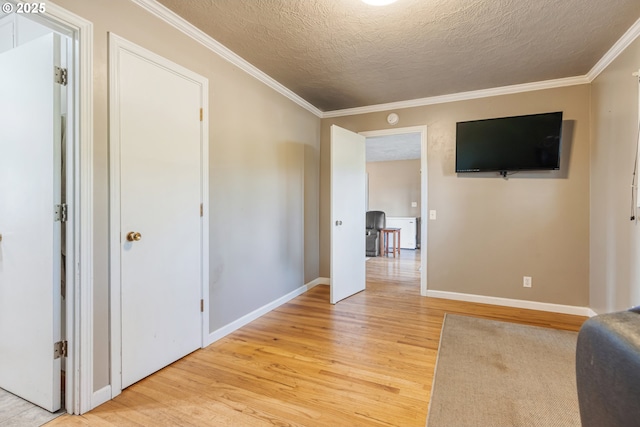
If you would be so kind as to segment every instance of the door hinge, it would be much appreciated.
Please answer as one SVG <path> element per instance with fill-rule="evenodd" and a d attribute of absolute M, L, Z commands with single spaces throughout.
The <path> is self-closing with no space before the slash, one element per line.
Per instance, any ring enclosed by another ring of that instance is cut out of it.
<path fill-rule="evenodd" d="M 55 205 L 54 212 L 54 219 L 55 221 L 66 222 L 68 217 L 68 211 L 67 204 L 58 204 L 60 205 Z"/>
<path fill-rule="evenodd" d="M 200 121 L 203 121 L 203 108 L 200 108 Z"/>
<path fill-rule="evenodd" d="M 201 312 L 204 312 L 204 301 L 205 300 L 201 299 L 200 304 L 200 308 Z"/>
<path fill-rule="evenodd" d="M 203 205 L 201 202 L 200 207 L 200 216 L 203 217 Z"/>
<path fill-rule="evenodd" d="M 62 357 L 67 357 L 67 341 L 65 340 L 66 341 L 61 341 L 54 343 L 54 360 L 59 358 Z"/>
<path fill-rule="evenodd" d="M 67 79 L 68 75 L 67 73 L 67 69 L 55 66 L 54 69 L 54 82 L 62 85 L 65 86 L 67 85 Z"/>

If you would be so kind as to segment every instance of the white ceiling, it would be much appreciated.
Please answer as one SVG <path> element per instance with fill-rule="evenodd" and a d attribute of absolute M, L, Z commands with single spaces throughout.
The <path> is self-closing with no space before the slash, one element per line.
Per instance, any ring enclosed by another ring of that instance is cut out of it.
<path fill-rule="evenodd" d="M 403 134 L 373 137 L 366 137 L 366 162 L 372 162 L 387 161 L 420 159 L 421 155 L 421 133 L 409 133 Z"/>
<path fill-rule="evenodd" d="M 640 0 L 400 0 L 389 6 L 373 7 L 356 0 L 157 0 L 323 112 L 327 111 L 444 95 L 483 89 L 585 75 L 640 17 Z"/>

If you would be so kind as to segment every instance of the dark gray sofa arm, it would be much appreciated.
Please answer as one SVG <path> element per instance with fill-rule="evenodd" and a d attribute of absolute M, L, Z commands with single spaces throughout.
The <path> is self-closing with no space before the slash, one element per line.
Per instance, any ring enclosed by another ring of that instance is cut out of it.
<path fill-rule="evenodd" d="M 584 323 L 578 335 L 576 355 L 576 375 L 581 421 L 583 427 L 623 427 L 640 426 L 640 308 L 628 311 L 595 316 Z"/>

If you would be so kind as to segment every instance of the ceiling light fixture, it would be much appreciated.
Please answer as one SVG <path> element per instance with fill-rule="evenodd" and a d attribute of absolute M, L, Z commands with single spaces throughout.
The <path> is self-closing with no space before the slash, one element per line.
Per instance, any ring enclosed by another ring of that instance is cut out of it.
<path fill-rule="evenodd" d="M 381 6 L 388 5 L 398 0 L 362 0 L 364 3 L 375 6 Z"/>

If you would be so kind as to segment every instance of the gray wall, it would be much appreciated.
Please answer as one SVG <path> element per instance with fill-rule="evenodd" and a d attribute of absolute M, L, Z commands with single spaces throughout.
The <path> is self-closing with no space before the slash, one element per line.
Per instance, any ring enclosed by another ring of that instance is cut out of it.
<path fill-rule="evenodd" d="M 316 117 L 132 3 L 124 0 L 58 0 L 61 6 L 94 23 L 94 150 L 95 196 L 94 301 L 94 390 L 109 384 L 108 198 L 107 33 L 113 32 L 208 78 L 209 85 L 210 213 L 210 308 L 210 332 L 215 330 L 292 291 L 318 276 L 318 213 L 320 120 Z"/>
<path fill-rule="evenodd" d="M 423 221 L 428 227 L 428 289 L 587 307 L 589 300 L 589 122 L 590 85 L 575 86 L 398 110 L 402 126 L 427 125 L 428 196 L 421 199 L 428 209 L 437 209 L 437 221 Z M 506 180 L 493 173 L 455 175 L 455 122 L 470 120 L 545 112 L 564 111 L 562 167 L 560 171 L 517 173 Z M 385 121 L 388 112 L 373 113 L 322 120 L 320 218 L 320 274 L 328 277 L 330 269 L 329 127 L 333 124 L 358 132 L 391 128 Z M 533 277 L 533 288 L 523 288 L 522 283 L 524 275 Z"/>
<path fill-rule="evenodd" d="M 638 126 L 638 78 L 631 75 L 640 68 L 640 39 L 637 39 L 608 67 L 592 82 L 592 133 L 591 156 L 590 293 L 591 308 L 600 313 L 626 309 L 634 305 L 640 305 L 640 224 L 630 221 L 631 211 L 631 182 L 636 149 Z M 634 209 L 637 216 L 638 210 Z"/>

